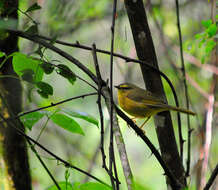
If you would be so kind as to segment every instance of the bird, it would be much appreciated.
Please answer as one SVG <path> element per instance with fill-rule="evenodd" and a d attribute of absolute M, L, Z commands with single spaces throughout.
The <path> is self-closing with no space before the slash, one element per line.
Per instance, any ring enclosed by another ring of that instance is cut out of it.
<path fill-rule="evenodd" d="M 164 102 L 159 96 L 147 90 L 141 88 L 133 84 L 129 83 L 123 83 L 114 87 L 118 89 L 118 103 L 121 108 L 130 115 L 134 117 L 134 119 L 141 118 L 146 118 L 145 122 L 140 126 L 141 130 L 142 128 L 145 124 L 151 117 L 152 116 L 157 114 L 157 113 L 170 110 L 184 113 L 192 115 L 196 115 L 197 114 L 187 109 L 169 105 Z"/>

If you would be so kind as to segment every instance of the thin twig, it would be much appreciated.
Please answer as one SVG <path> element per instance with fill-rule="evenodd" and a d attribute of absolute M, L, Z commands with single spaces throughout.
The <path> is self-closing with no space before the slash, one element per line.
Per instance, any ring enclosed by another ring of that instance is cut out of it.
<path fill-rule="evenodd" d="M 26 16 L 36 25 L 40 24 L 38 23 L 30 16 L 28 16 L 30 15 L 20 9 L 18 9 L 20 8 L 16 9 Z"/>
<path fill-rule="evenodd" d="M 29 144 L 31 149 L 34 153 L 38 159 L 40 163 L 41 163 L 43 167 L 46 171 L 54 183 L 55 185 L 58 189 L 58 190 L 62 190 L 61 189 L 55 178 L 54 178 L 52 174 L 47 167 L 39 155 L 31 142 L 32 141 L 30 141 L 27 139 L 26 139 L 28 144 Z M 14 115 L 12 111 L 9 106 L 5 100 L 5 99 L 1 93 L 0 95 L 1 101 L 2 99 L 5 106 L 6 106 L 10 114 L 12 114 L 12 116 Z M 11 121 L 15 127 L 16 126 L 18 125 L 15 122 L 15 120 L 11 120 Z M 23 125 L 21 129 L 24 129 L 24 127 Z M 21 123 L 20 123 L 21 125 L 23 124 Z"/>
<path fill-rule="evenodd" d="M 115 105 L 113 107 L 113 119 L 112 117 L 113 122 L 114 134 L 118 150 L 122 166 L 124 175 L 125 177 L 128 190 L 129 190 L 133 189 L 134 185 L 134 181 L 128 158 L 125 146 L 124 141 L 119 125 L 117 116 L 116 111 L 114 107 Z M 104 95 L 103 97 L 105 98 L 106 105 L 108 109 L 108 113 L 109 111 L 111 106 L 110 105 L 111 101 L 110 100 L 110 97 L 111 99 L 109 91 L 105 86 L 102 91 Z"/>
<path fill-rule="evenodd" d="M 40 44 L 54 51 L 75 64 L 89 76 L 97 85 L 97 80 L 96 76 L 83 65 L 77 60 L 70 55 L 58 48 L 44 41 L 40 40 L 40 39 L 24 33 L 20 31 L 11 30 L 7 30 L 10 32 L 21 37 L 25 38 Z M 152 151 L 164 170 L 166 175 L 169 175 L 169 178 L 172 179 L 172 183 L 177 184 L 177 186 L 182 186 L 180 185 L 182 184 L 178 185 L 179 184 L 172 175 L 171 173 L 168 173 L 169 170 L 162 159 L 158 151 L 155 151 L 151 149 L 153 145 L 151 144 L 150 140 L 148 143 L 147 141 L 149 147 Z M 137 126 L 126 116 L 124 116 L 125 114 L 119 110 L 119 112 L 118 114 L 123 118 L 130 123 L 135 126 L 135 129 L 133 130 L 137 131 Z M 153 67 L 149 66 L 148 67 L 161 74 L 167 81 L 170 85 L 171 88 L 173 88 L 173 86 L 169 79 L 168 79 L 166 75 L 165 75 L 157 69 Z M 131 61 L 143 64 L 147 66 L 147 65 L 145 62 L 129 58 L 125 61 Z M 141 133 L 142 137 L 140 138 L 144 138 L 142 134 Z M 175 93 L 175 89 L 173 92 Z M 103 83 L 106 84 L 106 82 Z M 176 183 L 173 182 L 175 181 Z"/>
<path fill-rule="evenodd" d="M 114 183 L 112 183 L 112 186 L 114 190 L 119 190 L 119 185 L 118 181 L 119 181 L 117 173 L 116 163 L 114 151 L 114 141 L 113 118 L 113 97 L 113 60 L 114 44 L 114 40 L 115 22 L 116 16 L 117 0 L 114 0 L 113 3 L 112 23 L 111 26 L 111 45 L 110 52 L 111 50 L 110 61 L 110 102 L 110 137 L 109 154 L 109 170 L 110 170 L 112 174 L 114 169 L 114 171 L 116 180 L 116 187 Z"/>
<path fill-rule="evenodd" d="M 97 84 L 97 79 L 95 75 L 85 66 L 78 60 L 69 54 L 59 48 L 56 47 L 50 43 L 48 43 L 45 41 L 41 39 L 36 37 L 32 37 L 32 36 L 20 31 L 14 30 L 6 30 L 9 32 L 15 35 L 17 35 L 21 37 L 25 38 L 41 45 L 49 49 L 54 51 L 55 52 L 68 60 L 73 63 L 84 72 Z"/>
<path fill-rule="evenodd" d="M 135 131 L 137 135 L 141 137 L 141 138 L 146 144 L 154 155 L 158 161 L 159 163 L 162 167 L 164 171 L 164 174 L 169 177 L 171 186 L 177 189 L 183 187 L 182 185 L 175 177 L 169 169 L 162 158 L 160 154 L 153 144 L 152 143 L 140 128 L 127 116 L 116 106 L 115 107 L 116 111 L 119 116 L 126 121 L 129 126 Z"/>
<path fill-rule="evenodd" d="M 59 65 L 54 64 L 46 61 L 42 59 L 40 59 L 34 58 L 34 59 L 42 61 L 47 64 L 51 65 L 55 67 L 63 70 L 67 73 L 72 74 L 68 72 L 70 71 L 64 68 Z M 97 88 L 94 86 L 88 81 L 79 76 L 74 73 L 74 74 L 76 77 L 77 78 L 90 86 L 97 91 Z"/>
<path fill-rule="evenodd" d="M 43 167 L 46 171 L 54 183 L 55 185 L 58 189 L 58 190 L 62 190 L 61 189 L 58 183 L 52 174 L 49 170 L 48 168 L 43 161 L 34 147 L 30 140 L 27 139 L 28 144 L 29 144 L 31 149 L 34 153 L 38 159 L 40 163 L 41 163 Z"/>
<path fill-rule="evenodd" d="M 48 40 L 52 40 L 53 39 L 43 36 L 37 35 L 33 35 L 27 34 L 21 31 L 17 30 L 11 30 L 11 29 L 7 31 L 13 33 L 16 35 L 18 35 L 18 36 L 29 40 L 42 45 L 51 50 L 59 54 L 64 57 L 70 61 L 74 63 L 74 61 L 76 62 L 75 64 L 89 76 L 93 79 L 94 77 L 92 73 L 85 68 L 84 70 L 84 67 L 80 62 L 65 52 L 61 51 L 62 50 L 54 46 L 49 43 L 44 42 L 46 41 L 41 41 L 40 39 Z M 144 61 L 131 58 L 120 54 L 114 53 L 112 55 L 122 59 L 126 61 L 127 62 L 132 62 L 145 65 L 149 68 L 158 73 L 165 79 L 172 89 L 172 84 L 167 76 L 162 72 L 156 68 L 151 65 L 150 65 Z M 70 43 L 64 42 L 57 40 L 58 41 L 54 41 L 59 44 L 64 45 L 71 47 L 75 47 L 80 48 L 86 50 L 92 51 L 92 47 L 87 46 L 79 44 L 79 43 L 74 44 Z M 96 52 L 102 53 L 106 54 L 111 55 L 110 51 L 103 50 L 99 49 L 96 49 Z M 95 80 L 94 81 L 97 85 L 97 81 Z"/>
<path fill-rule="evenodd" d="M 69 98 L 59 102 L 55 103 L 51 103 L 50 105 L 41 107 L 39 108 L 28 111 L 22 113 L 17 115 L 17 116 L 6 118 L 8 119 L 4 119 L 7 121 L 17 119 L 25 115 L 35 112 L 46 109 L 52 107 L 62 104 L 66 102 L 68 102 L 75 99 L 83 98 L 88 96 L 97 95 L 97 93 L 87 93 L 89 94 L 85 94 L 78 96 Z M 0 121 L 0 123 L 2 122 L 4 121 Z"/>
<path fill-rule="evenodd" d="M 85 171 L 75 166 L 59 157 L 39 143 L 32 138 L 27 135 L 20 129 L 15 126 L 14 125 L 10 120 L 8 122 L 2 115 L 1 113 L 0 116 L 0 117 L 4 122 L 9 124 L 9 126 L 10 126 L 19 134 L 28 140 L 29 140 L 42 149 L 47 153 L 53 157 L 57 160 L 64 164 L 66 168 L 67 167 L 72 168 L 92 178 L 99 182 L 108 186 L 110 186 L 104 182 L 96 177 Z"/>
<path fill-rule="evenodd" d="M 39 39 L 44 39 L 49 40 L 49 38 L 36 35 L 30 35 L 20 31 L 16 30 L 7 30 L 7 31 L 26 39 L 33 41 L 36 43 L 40 44 L 53 51 L 57 53 L 68 60 L 75 64 L 77 66 L 91 78 L 96 84 L 98 83 L 97 80 L 96 76 L 89 70 L 79 61 L 70 55 L 60 49 L 56 47 L 51 44 L 41 40 Z M 142 64 L 147 67 L 160 74 L 166 81 L 169 85 L 173 93 L 173 94 L 175 101 L 177 107 L 179 107 L 178 98 L 177 100 L 176 92 L 169 78 L 162 72 L 156 68 L 150 65 L 144 61 L 139 60 L 130 58 L 122 55 L 113 53 L 112 55 L 123 59 L 127 62 L 133 62 L 137 63 Z M 111 55 L 112 54 L 108 51 L 96 49 L 97 52 L 103 53 Z M 91 47 L 78 45 L 78 48 L 82 48 L 88 50 L 92 50 L 92 48 Z M 75 47 L 73 45 L 73 44 L 69 44 L 69 46 Z M 103 83 L 106 85 L 106 82 Z M 65 43 L 67 42 L 63 42 L 63 44 Z"/>
<path fill-rule="evenodd" d="M 181 68 L 183 76 L 183 81 L 185 90 L 185 94 L 186 104 L 187 109 L 189 109 L 188 89 L 186 79 L 186 73 L 184 61 L 183 51 L 183 47 L 182 36 L 180 24 L 179 5 L 178 0 L 175 0 L 176 6 L 177 24 L 178 31 L 179 35 L 180 51 L 181 63 L 182 64 Z M 188 142 L 187 154 L 187 163 L 186 176 L 189 176 L 190 169 L 191 151 L 191 135 L 190 131 L 191 131 L 190 117 L 187 113 L 188 135 L 187 133 L 188 137 L 187 144 Z M 183 152 L 181 152 L 181 159 L 183 162 Z"/>
<path fill-rule="evenodd" d="M 132 173 L 128 159 L 124 142 L 117 119 L 115 110 L 113 110 L 114 114 L 113 115 L 114 133 L 115 138 L 119 153 L 122 166 L 128 189 L 129 190 L 131 190 L 133 186 L 134 180 L 133 182 L 133 177 Z M 98 78 L 102 80 L 100 72 L 99 67 L 97 60 L 97 55 L 93 55 L 96 69 L 96 74 Z M 110 106 L 110 99 L 109 101 L 110 96 L 106 94 L 105 93 L 104 99 L 105 97 L 107 107 L 109 108 Z M 96 48 L 94 44 L 93 47 L 93 54 L 96 54 Z M 98 95 L 101 96 L 101 94 Z M 104 92 L 106 93 L 105 90 Z M 101 109 L 100 107 L 99 109 Z"/>
<path fill-rule="evenodd" d="M 96 53 L 96 46 L 97 45 L 93 44 L 93 48 L 92 52 L 94 64 L 96 72 L 96 75 L 98 79 L 98 96 L 97 103 L 100 117 L 101 133 L 101 142 L 100 146 L 102 157 L 102 166 L 108 173 L 110 177 L 111 174 L 106 164 L 106 157 L 104 149 L 104 118 L 102 108 L 101 101 L 101 97 L 102 85 L 102 78 L 100 72 L 98 61 Z M 110 179 L 114 178 L 111 175 Z"/>

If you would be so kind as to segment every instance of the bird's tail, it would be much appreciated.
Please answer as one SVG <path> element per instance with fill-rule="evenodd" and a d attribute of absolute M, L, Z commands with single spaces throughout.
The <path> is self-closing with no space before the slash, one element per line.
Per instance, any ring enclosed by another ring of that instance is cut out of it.
<path fill-rule="evenodd" d="M 169 106 L 169 109 L 175 111 L 184 113 L 192 115 L 196 115 L 196 113 L 191 111 L 187 109 L 177 107 L 173 106 Z"/>

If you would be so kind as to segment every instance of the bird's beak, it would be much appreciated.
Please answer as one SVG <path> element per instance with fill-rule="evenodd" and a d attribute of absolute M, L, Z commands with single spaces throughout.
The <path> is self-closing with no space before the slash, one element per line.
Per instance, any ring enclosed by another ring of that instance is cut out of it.
<path fill-rule="evenodd" d="M 120 87 L 118 86 L 114 86 L 115 88 L 120 89 Z"/>

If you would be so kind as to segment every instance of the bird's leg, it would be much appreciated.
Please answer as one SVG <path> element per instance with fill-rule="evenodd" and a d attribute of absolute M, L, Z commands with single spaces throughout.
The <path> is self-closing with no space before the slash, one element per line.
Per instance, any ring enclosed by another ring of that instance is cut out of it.
<path fill-rule="evenodd" d="M 152 116 L 147 117 L 147 118 L 140 127 L 141 130 L 145 124 L 150 118 Z"/>

